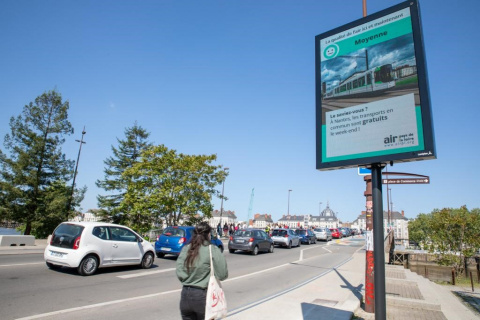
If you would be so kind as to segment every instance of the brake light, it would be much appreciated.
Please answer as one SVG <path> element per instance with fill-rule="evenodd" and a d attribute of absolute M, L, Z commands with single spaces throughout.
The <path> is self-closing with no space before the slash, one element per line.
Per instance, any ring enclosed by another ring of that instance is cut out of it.
<path fill-rule="evenodd" d="M 254 238 L 253 237 L 249 239 L 249 242 L 254 242 Z"/>
<path fill-rule="evenodd" d="M 159 234 L 157 237 L 157 242 L 159 240 L 160 236 Z"/>
<path fill-rule="evenodd" d="M 285 234 L 284 237 L 287 238 L 288 238 L 288 234 Z"/>
<path fill-rule="evenodd" d="M 75 250 L 79 248 L 79 247 L 81 236 L 79 236 L 75 239 L 73 247 L 74 251 Z"/>
<path fill-rule="evenodd" d="M 52 245 L 53 244 L 54 236 L 53 234 L 50 238 L 50 245 Z"/>
<path fill-rule="evenodd" d="M 181 244 L 186 242 L 186 238 L 185 237 L 181 237 L 183 238 L 180 238 L 178 243 Z"/>
<path fill-rule="evenodd" d="M 233 241 L 233 237 L 231 235 L 229 239 L 231 241 Z"/>

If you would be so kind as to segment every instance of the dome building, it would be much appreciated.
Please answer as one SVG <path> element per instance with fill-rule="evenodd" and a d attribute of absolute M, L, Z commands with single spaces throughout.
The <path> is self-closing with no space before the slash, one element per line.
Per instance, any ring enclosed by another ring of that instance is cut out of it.
<path fill-rule="evenodd" d="M 340 223 L 338 218 L 337 217 L 335 212 L 329 207 L 329 203 L 327 203 L 327 205 L 325 209 L 321 212 L 320 216 L 312 216 L 311 220 L 311 224 L 316 227 L 338 228 Z"/>

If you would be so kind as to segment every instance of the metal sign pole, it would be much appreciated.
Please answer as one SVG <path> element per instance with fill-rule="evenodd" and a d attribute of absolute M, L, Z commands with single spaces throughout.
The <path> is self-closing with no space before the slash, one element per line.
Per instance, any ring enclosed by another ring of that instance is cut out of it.
<path fill-rule="evenodd" d="M 375 304 L 375 320 L 386 320 L 386 300 L 385 277 L 385 256 L 383 248 L 384 246 L 383 206 L 382 189 L 382 172 L 383 166 L 380 162 L 372 165 L 372 190 L 373 212 L 373 222 L 374 262 Z"/>

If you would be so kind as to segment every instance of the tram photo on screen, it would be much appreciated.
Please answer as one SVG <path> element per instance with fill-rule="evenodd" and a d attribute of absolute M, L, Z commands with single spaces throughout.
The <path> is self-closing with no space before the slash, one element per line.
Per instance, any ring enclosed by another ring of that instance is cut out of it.
<path fill-rule="evenodd" d="M 323 34 L 316 37 L 316 88 L 317 110 L 317 169 L 326 170 L 364 165 L 375 162 L 398 161 L 409 161 L 435 158 L 432 123 L 424 57 L 417 3 L 413 1 L 409 1 Z"/>

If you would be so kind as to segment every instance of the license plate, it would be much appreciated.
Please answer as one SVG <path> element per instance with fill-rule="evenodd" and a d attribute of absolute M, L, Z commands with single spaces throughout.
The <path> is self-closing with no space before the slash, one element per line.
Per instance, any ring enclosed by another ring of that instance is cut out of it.
<path fill-rule="evenodd" d="M 160 249 L 163 251 L 171 251 L 171 248 L 161 247 Z"/>
<path fill-rule="evenodd" d="M 64 254 L 62 253 L 52 251 L 50 252 L 51 256 L 56 257 L 63 258 Z"/>
<path fill-rule="evenodd" d="M 234 242 L 239 243 L 244 243 L 245 241 L 246 240 L 239 239 Z"/>

